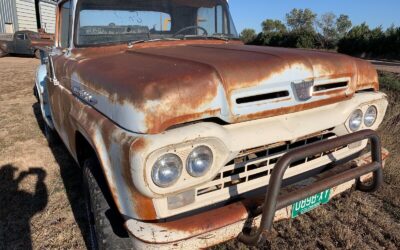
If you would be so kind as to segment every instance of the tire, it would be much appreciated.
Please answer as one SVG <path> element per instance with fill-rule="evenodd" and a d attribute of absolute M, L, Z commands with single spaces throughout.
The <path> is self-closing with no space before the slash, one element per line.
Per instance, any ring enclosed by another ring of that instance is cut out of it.
<path fill-rule="evenodd" d="M 44 122 L 44 132 L 49 145 L 50 146 L 54 146 L 59 145 L 61 140 L 59 136 L 55 130 L 49 127 L 45 121 Z"/>
<path fill-rule="evenodd" d="M 88 249 L 135 249 L 132 240 L 123 227 L 123 219 L 119 216 L 110 216 L 110 213 L 118 214 L 114 205 L 108 205 L 113 203 L 110 199 L 110 194 L 107 190 L 103 175 L 99 173 L 100 165 L 96 159 L 90 158 L 83 163 L 83 177 L 85 206 L 88 224 L 88 234 L 87 245 Z"/>
<path fill-rule="evenodd" d="M 41 58 L 40 51 L 39 49 L 38 49 L 34 51 L 34 55 L 36 59 L 40 59 Z"/>

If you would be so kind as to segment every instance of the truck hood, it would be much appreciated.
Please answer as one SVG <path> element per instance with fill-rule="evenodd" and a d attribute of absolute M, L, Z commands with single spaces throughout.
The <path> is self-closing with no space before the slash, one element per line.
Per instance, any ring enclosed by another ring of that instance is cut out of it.
<path fill-rule="evenodd" d="M 280 115 L 299 111 L 330 104 L 350 98 L 359 90 L 366 89 L 378 90 L 378 80 L 376 70 L 367 62 L 340 54 L 316 51 L 252 46 L 226 43 L 222 44 L 191 44 L 171 46 L 139 47 L 103 55 L 77 55 L 77 67 L 71 71 L 72 88 L 89 92 L 93 98 L 93 106 L 120 126 L 131 131 L 139 133 L 159 133 L 175 126 L 195 121 L 213 118 L 223 123 L 234 123 Z M 314 91 L 309 97 L 311 87 Z"/>
<path fill-rule="evenodd" d="M 45 47 L 54 45 L 54 41 L 45 39 L 42 39 L 38 40 L 31 40 L 31 46 L 36 47 Z"/>

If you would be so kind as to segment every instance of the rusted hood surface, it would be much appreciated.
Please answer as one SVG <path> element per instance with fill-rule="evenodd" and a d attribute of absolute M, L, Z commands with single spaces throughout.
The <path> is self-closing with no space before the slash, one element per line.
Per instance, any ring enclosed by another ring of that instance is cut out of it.
<path fill-rule="evenodd" d="M 339 54 L 305 50 L 248 46 L 237 44 L 190 44 L 190 45 L 134 48 L 106 54 L 77 55 L 77 64 L 70 68 L 72 82 L 78 82 L 95 95 L 99 102 L 95 107 L 122 127 L 139 133 L 159 133 L 175 125 L 207 118 L 218 118 L 228 124 L 294 112 L 340 101 L 351 97 L 357 89 L 378 88 L 378 82 L 376 72 L 371 65 L 363 61 Z M 348 79 L 348 87 L 314 94 L 311 99 L 304 101 L 297 100 L 291 84 L 295 82 L 308 81 L 332 81 Z M 289 96 L 268 100 L 264 100 L 242 104 L 237 104 L 237 98 L 273 93 L 279 91 L 289 91 Z"/>

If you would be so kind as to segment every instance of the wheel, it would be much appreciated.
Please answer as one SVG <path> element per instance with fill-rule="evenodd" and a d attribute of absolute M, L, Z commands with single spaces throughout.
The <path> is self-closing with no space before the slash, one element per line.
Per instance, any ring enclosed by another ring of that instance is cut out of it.
<path fill-rule="evenodd" d="M 55 146 L 61 143 L 59 142 L 61 141 L 59 136 L 55 130 L 48 126 L 46 122 L 44 122 L 44 132 L 49 145 L 50 146 Z"/>
<path fill-rule="evenodd" d="M 41 58 L 41 54 L 39 49 L 38 49 L 34 51 L 34 54 L 35 58 L 40 59 Z"/>
<path fill-rule="evenodd" d="M 0 58 L 3 57 L 5 57 L 7 54 L 4 50 L 0 49 Z"/>
<path fill-rule="evenodd" d="M 106 187 L 104 178 L 100 171 L 100 165 L 96 159 L 90 158 L 83 163 L 83 177 L 85 205 L 86 213 L 88 221 L 88 240 L 87 244 L 89 249 L 134 249 L 133 242 L 123 227 L 123 220 L 117 212 L 111 197 Z"/>

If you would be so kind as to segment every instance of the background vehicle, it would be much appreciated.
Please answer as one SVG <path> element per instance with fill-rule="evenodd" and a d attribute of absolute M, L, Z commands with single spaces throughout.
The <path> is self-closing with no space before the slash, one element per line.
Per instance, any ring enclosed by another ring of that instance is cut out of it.
<path fill-rule="evenodd" d="M 261 231 L 270 229 L 272 220 L 294 217 L 348 189 L 354 184 L 362 191 L 375 191 L 382 181 L 382 166 L 388 152 L 381 149 L 379 139 L 374 132 L 382 122 L 388 103 L 385 95 L 380 92 L 376 70 L 367 62 L 339 54 L 313 51 L 247 46 L 236 40 L 237 36 L 226 1 L 145 0 L 141 1 L 80 0 L 60 2 L 58 14 L 59 29 L 56 35 L 56 47 L 49 51 L 47 61 L 38 69 L 36 85 L 49 137 L 56 132 L 82 168 L 85 181 L 88 214 L 94 217 L 91 227 L 93 245 L 103 248 L 181 248 L 211 246 L 238 236 L 246 244 L 256 244 L 261 238 L 261 233 L 251 236 L 241 232 L 250 226 L 248 219 L 254 219 L 254 225 L 260 224 Z M 366 187 L 361 181 L 372 172 L 373 184 Z M 105 214 L 110 210 L 119 213 L 119 219 L 111 220 Z M 117 234 L 113 223 L 124 225 L 125 234 Z M 364 152 L 367 147 L 367 138 L 371 141 L 372 157 Z M 266 203 L 262 202 L 268 185 Z M 281 190 L 285 195 L 277 196 Z"/>
<path fill-rule="evenodd" d="M 40 47 L 52 46 L 54 43 L 54 41 L 50 40 L 41 39 L 39 34 L 31 31 L 19 31 L 14 34 L 12 41 L 0 41 L 0 58 L 8 54 L 12 54 L 29 55 L 35 56 L 36 58 L 40 58 Z"/>

